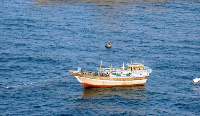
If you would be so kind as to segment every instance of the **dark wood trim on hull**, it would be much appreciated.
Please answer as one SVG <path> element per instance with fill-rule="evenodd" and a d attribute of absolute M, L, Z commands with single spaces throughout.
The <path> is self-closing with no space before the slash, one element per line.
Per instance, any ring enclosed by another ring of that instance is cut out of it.
<path fill-rule="evenodd" d="M 104 88 L 117 87 L 126 87 L 139 86 L 144 86 L 144 84 L 140 84 L 128 85 L 95 85 L 84 83 L 81 84 L 86 88 Z"/>

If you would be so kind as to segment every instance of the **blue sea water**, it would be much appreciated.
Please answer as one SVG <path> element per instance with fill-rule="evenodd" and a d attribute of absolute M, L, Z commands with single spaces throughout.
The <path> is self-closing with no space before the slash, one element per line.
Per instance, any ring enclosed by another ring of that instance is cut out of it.
<path fill-rule="evenodd" d="M 1 0 L 0 3 L 0 115 L 86 115 L 177 115 L 198 116 L 200 113 L 200 84 L 193 84 L 192 79 L 200 76 L 200 0 Z M 81 66 L 85 70 L 89 70 L 98 68 L 101 61 L 103 61 L 103 66 L 118 66 L 131 61 L 138 62 L 145 61 L 145 65 L 150 67 L 153 71 L 150 75 L 145 86 L 118 88 L 95 88 L 87 89 L 82 86 L 73 76 L 69 74 L 68 70 L 74 70 Z M 110 40 L 112 45 L 112 49 L 106 49 L 104 45 Z"/>

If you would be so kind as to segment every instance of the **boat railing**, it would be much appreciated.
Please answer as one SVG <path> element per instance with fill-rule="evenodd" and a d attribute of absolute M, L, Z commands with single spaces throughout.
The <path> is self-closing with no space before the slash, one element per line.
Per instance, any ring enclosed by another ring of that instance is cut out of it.
<path fill-rule="evenodd" d="M 147 69 L 149 70 L 133 70 L 132 73 L 150 73 L 151 71 L 151 69 Z"/>
<path fill-rule="evenodd" d="M 146 67 L 142 70 L 131 70 L 133 71 L 129 70 L 130 71 L 120 69 L 112 68 L 113 69 L 109 68 L 102 68 L 98 70 L 99 69 L 96 69 L 100 72 L 106 72 L 119 73 L 126 71 L 128 73 L 151 73 L 151 69 L 148 67 Z"/>

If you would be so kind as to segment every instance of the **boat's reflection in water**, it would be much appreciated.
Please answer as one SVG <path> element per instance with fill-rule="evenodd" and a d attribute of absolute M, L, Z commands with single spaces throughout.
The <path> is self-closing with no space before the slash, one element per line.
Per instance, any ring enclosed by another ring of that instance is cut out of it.
<path fill-rule="evenodd" d="M 82 98 L 88 99 L 89 98 L 97 98 L 95 99 L 101 98 L 107 96 L 118 96 L 123 98 L 132 99 L 147 99 L 147 92 L 148 92 L 146 88 L 144 87 L 146 86 L 135 86 L 133 87 L 121 87 L 105 88 L 84 88 L 82 94 Z"/>

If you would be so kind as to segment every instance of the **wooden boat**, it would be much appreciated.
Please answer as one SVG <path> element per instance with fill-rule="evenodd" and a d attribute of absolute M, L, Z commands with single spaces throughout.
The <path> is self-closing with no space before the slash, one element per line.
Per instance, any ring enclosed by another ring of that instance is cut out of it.
<path fill-rule="evenodd" d="M 102 68 L 102 64 L 101 62 L 100 68 L 95 72 L 91 71 L 89 72 L 85 72 L 80 68 L 79 67 L 77 71 L 70 70 L 69 72 L 76 77 L 79 82 L 85 87 L 87 88 L 92 87 L 122 87 L 133 86 L 137 86 L 144 85 L 146 82 L 149 75 L 152 71 L 149 67 L 147 67 L 140 63 L 135 63 L 127 64 L 127 66 L 126 68 L 123 63 L 123 66 L 123 67 L 116 68 L 112 68 L 112 66 L 109 68 Z"/>

